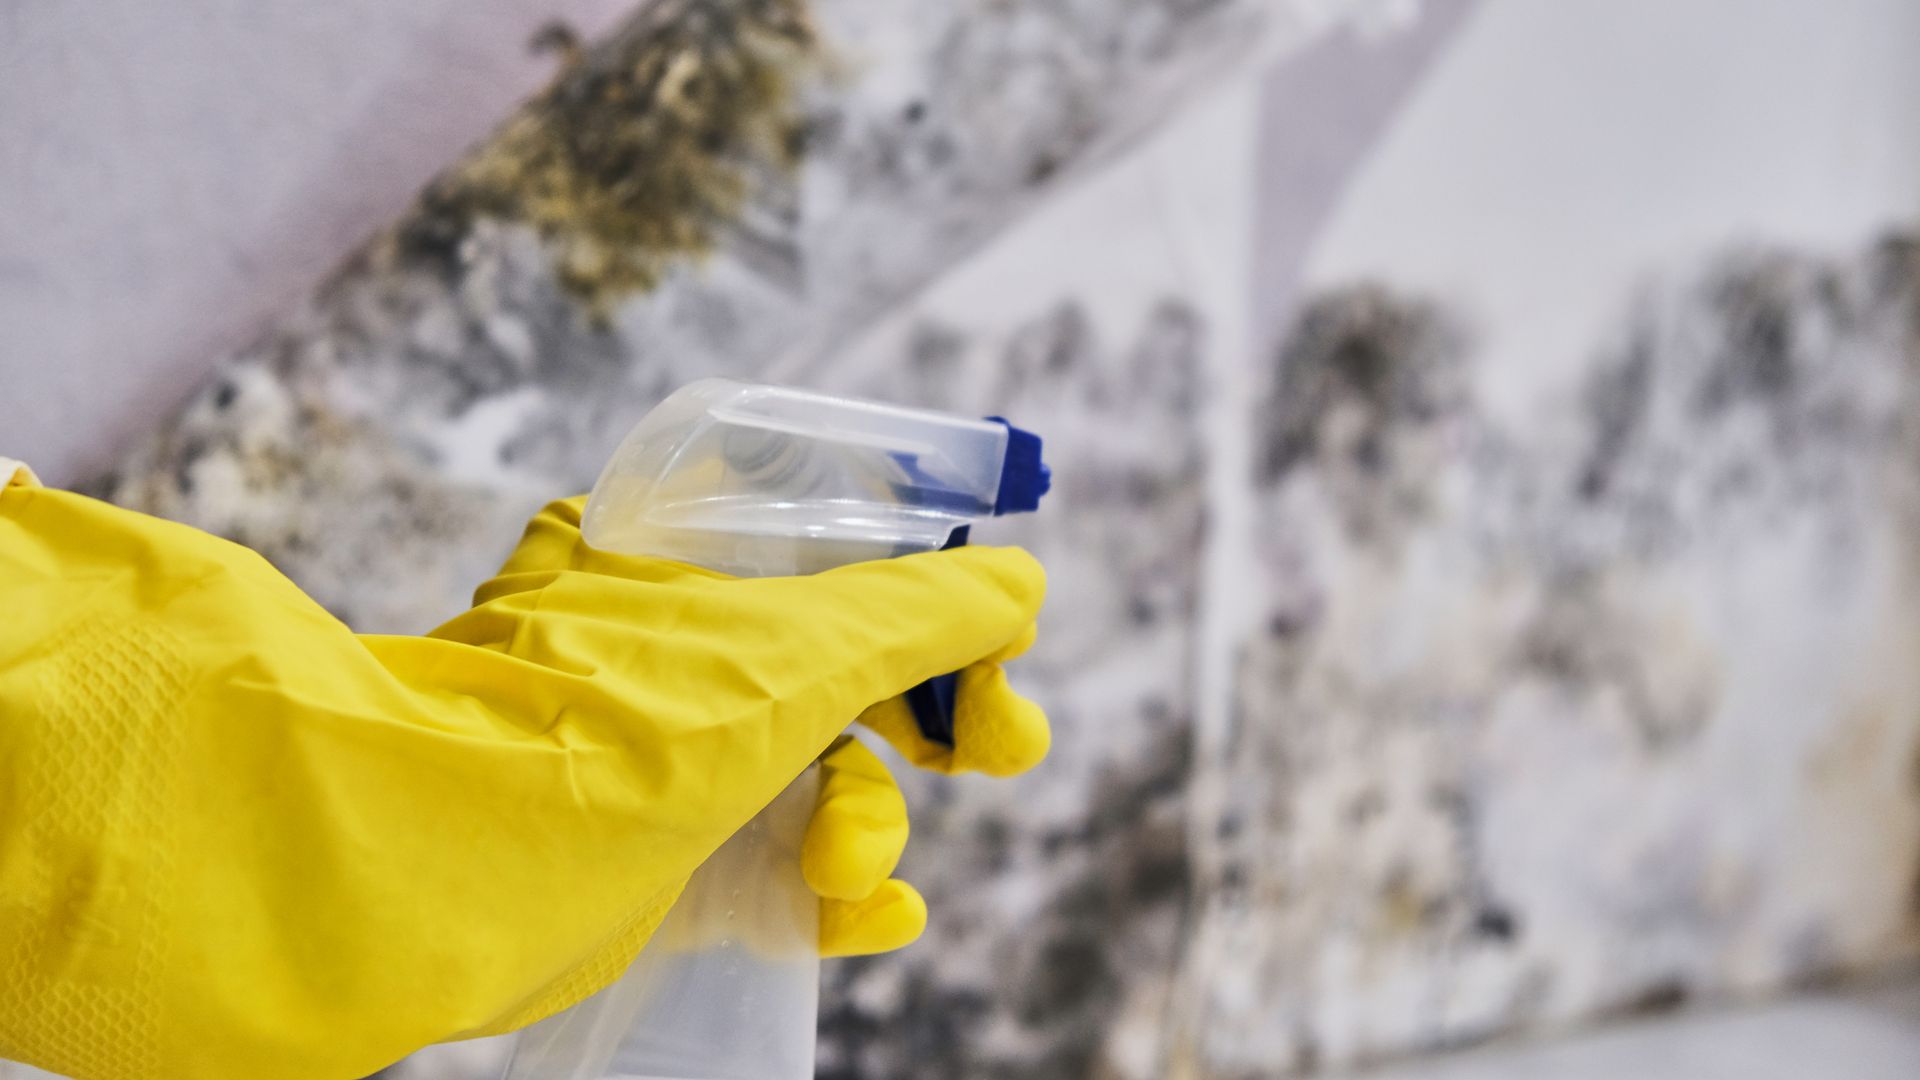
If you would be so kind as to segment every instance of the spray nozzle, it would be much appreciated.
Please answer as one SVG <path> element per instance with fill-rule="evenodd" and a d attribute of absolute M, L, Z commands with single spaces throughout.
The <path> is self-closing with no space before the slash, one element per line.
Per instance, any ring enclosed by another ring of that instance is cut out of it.
<path fill-rule="evenodd" d="M 1051 471 L 1042 459 L 1042 440 L 1038 435 L 1018 427 L 1002 417 L 995 416 L 987 418 L 1004 426 L 1009 435 L 993 512 L 998 515 L 1036 510 L 1042 497 L 1051 489 Z"/>

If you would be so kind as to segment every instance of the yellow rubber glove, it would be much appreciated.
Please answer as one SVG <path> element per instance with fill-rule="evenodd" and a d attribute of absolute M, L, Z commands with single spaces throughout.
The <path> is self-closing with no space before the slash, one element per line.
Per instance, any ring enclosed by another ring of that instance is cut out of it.
<path fill-rule="evenodd" d="M 912 937 L 925 914 L 908 886 L 886 882 L 906 833 L 898 794 L 870 752 L 836 737 L 848 719 L 935 674 L 983 662 L 967 678 L 998 688 L 991 665 L 1026 642 L 1044 590 L 1039 566 L 1017 550 L 970 548 L 844 568 L 805 578 L 734 580 L 674 563 L 600 555 L 577 542 L 578 502 L 550 507 L 473 608 L 426 637 L 356 636 L 244 547 L 64 492 L 15 485 L 0 493 L 0 885 L 0 1054 L 82 1078 L 359 1077 L 429 1042 L 516 1028 L 573 1003 L 618 976 L 699 862 L 827 748 L 820 801 L 804 854 L 808 878 L 823 894 L 823 947 L 856 952 Z M 1045 722 L 1009 693 L 974 713 L 1006 721 L 985 743 L 1044 752 Z M 957 751 L 949 767 L 1007 763 L 999 751 L 976 759 Z"/>

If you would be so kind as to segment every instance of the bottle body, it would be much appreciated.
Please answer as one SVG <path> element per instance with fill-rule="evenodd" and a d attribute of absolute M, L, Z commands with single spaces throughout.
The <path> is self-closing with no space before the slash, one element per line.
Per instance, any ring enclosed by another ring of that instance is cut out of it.
<path fill-rule="evenodd" d="M 818 937 L 819 900 L 801 876 L 799 854 L 818 791 L 817 768 L 810 768 L 700 866 L 638 958 L 618 981 L 577 1005 L 523 1031 L 504 1075 L 510 1080 L 779 1080 L 813 1076 L 819 978 Z"/>

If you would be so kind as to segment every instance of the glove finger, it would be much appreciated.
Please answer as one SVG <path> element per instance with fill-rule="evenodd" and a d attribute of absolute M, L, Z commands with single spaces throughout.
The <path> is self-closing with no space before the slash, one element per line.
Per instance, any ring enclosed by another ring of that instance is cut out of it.
<path fill-rule="evenodd" d="M 860 902 L 874 894 L 896 869 L 908 838 L 909 828 L 905 799 L 886 767 L 872 751 L 852 736 L 841 736 L 821 759 L 821 781 L 814 814 L 808 826 L 801 852 L 802 871 L 810 887 L 824 899 Z"/>
<path fill-rule="evenodd" d="M 1038 627 L 1036 622 L 1027 626 L 1023 632 L 998 651 L 980 659 L 987 662 L 1002 663 L 1015 659 L 1029 651 L 1037 639 Z"/>
<path fill-rule="evenodd" d="M 898 695 L 936 675 L 961 669 L 1018 641 L 1033 623 L 1045 592 L 1045 573 L 1028 553 L 1014 548 L 970 547 L 853 564 L 811 575 L 708 583 L 709 601 L 680 611 L 679 631 L 704 634 L 731 653 L 743 646 L 788 658 L 780 665 L 765 665 L 759 674 L 780 677 L 780 685 L 762 684 L 776 699 L 819 718 L 833 734 L 870 705 Z"/>
<path fill-rule="evenodd" d="M 955 696 L 954 746 L 949 747 L 925 738 L 904 699 L 896 697 L 867 709 L 859 721 L 883 737 L 914 766 L 942 773 L 978 772 L 1000 777 L 1016 775 L 1034 767 L 1050 749 L 1051 731 L 1044 710 L 1012 689 L 1000 664 L 981 661 L 961 671 Z"/>
<path fill-rule="evenodd" d="M 579 495 L 550 502 L 530 520 L 520 540 L 501 568 L 501 574 L 543 570 L 574 569 L 579 549 L 590 553 L 595 550 L 580 542 L 580 528 L 587 496 Z"/>
<path fill-rule="evenodd" d="M 927 914 L 926 902 L 912 885 L 897 879 L 888 879 L 868 897 L 860 901 L 822 900 L 820 912 L 820 954 L 825 957 L 841 957 L 871 955 L 901 948 L 915 941 L 925 929 Z"/>
<path fill-rule="evenodd" d="M 546 585 L 561 571 L 580 571 L 636 581 L 661 581 L 679 577 L 702 577 L 724 579 L 727 575 L 667 560 L 602 551 L 587 544 L 579 533 L 587 496 L 581 495 L 553 501 L 530 519 L 522 537 L 494 577 L 480 585 L 474 596 L 474 605 Z"/>
<path fill-rule="evenodd" d="M 418 689 L 448 703 L 483 703 L 490 722 L 545 739 L 555 733 L 609 751 L 630 770 L 619 775 L 620 797 L 636 781 L 650 800 L 689 800 L 708 807 L 714 834 L 721 839 L 752 816 L 868 708 L 925 680 L 1022 643 L 1044 595 L 1044 573 L 1032 557 L 1016 549 L 970 547 L 856 564 L 808 576 L 734 580 L 657 559 L 609 558 L 606 573 L 563 570 L 525 573 L 545 580 L 538 588 L 481 595 L 483 602 L 421 638 L 362 639 L 391 670 L 421 673 Z M 723 760 L 733 779 L 717 801 L 709 773 Z M 541 518 L 564 531 L 572 503 L 559 503 Z M 505 655 L 498 663 L 447 647 L 450 643 Z M 979 759 L 998 770 L 1012 767 L 990 754 Z M 678 747 L 672 759 L 661 758 L 661 746 Z"/>
<path fill-rule="evenodd" d="M 784 635 L 797 631 L 813 652 L 858 660 L 839 678 L 813 678 L 818 689 L 836 693 L 849 715 L 932 677 L 987 657 L 1025 648 L 1045 592 L 1045 572 L 1027 552 L 1012 548 L 968 547 L 854 564 L 808 576 L 729 581 L 725 575 L 666 560 L 606 553 L 589 547 L 578 535 L 584 496 L 553 502 L 535 516 L 501 573 L 475 591 L 475 607 L 537 588 L 547 591 L 540 606 L 552 611 L 564 593 L 590 593 L 591 607 L 630 612 L 637 601 L 604 584 L 567 591 L 552 588 L 567 570 L 676 587 L 727 584 L 700 598 L 717 619 L 746 619 L 731 626 L 736 640 L 743 624 Z M 447 627 L 443 636 L 472 640 L 466 628 Z M 769 624 L 769 611 L 785 616 L 792 626 Z M 657 595 L 646 598 L 658 602 L 675 598 Z"/>

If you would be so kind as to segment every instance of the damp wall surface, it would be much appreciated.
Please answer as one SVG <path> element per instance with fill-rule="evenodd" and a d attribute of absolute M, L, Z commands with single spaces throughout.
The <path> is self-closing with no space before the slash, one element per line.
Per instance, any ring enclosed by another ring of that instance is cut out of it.
<path fill-rule="evenodd" d="M 1053 582 L 1041 643 L 1018 674 L 1057 725 L 1054 758 L 1018 782 L 904 776 L 916 823 L 904 872 L 929 895 L 933 927 L 913 950 L 829 967 L 819 1072 L 826 1077 L 1259 1077 L 1312 1071 L 1799 985 L 1911 955 L 1920 883 L 1920 702 L 1914 609 L 1916 234 L 1920 149 L 1911 12 L 1899 4 L 1703 5 L 1263 4 L 1191 0 L 1029 4 L 661 0 L 615 22 L 531 99 L 243 343 L 194 361 L 205 379 L 98 469 L 68 476 L 92 492 L 250 543 L 357 629 L 417 632 L 458 610 L 544 498 L 586 487 L 629 422 L 673 385 L 708 373 L 769 378 L 1020 420 L 1046 432 L 1058 482 L 1044 515 L 988 531 L 1040 553 Z M 408 1075 L 466 1075 L 422 1058 Z"/>

